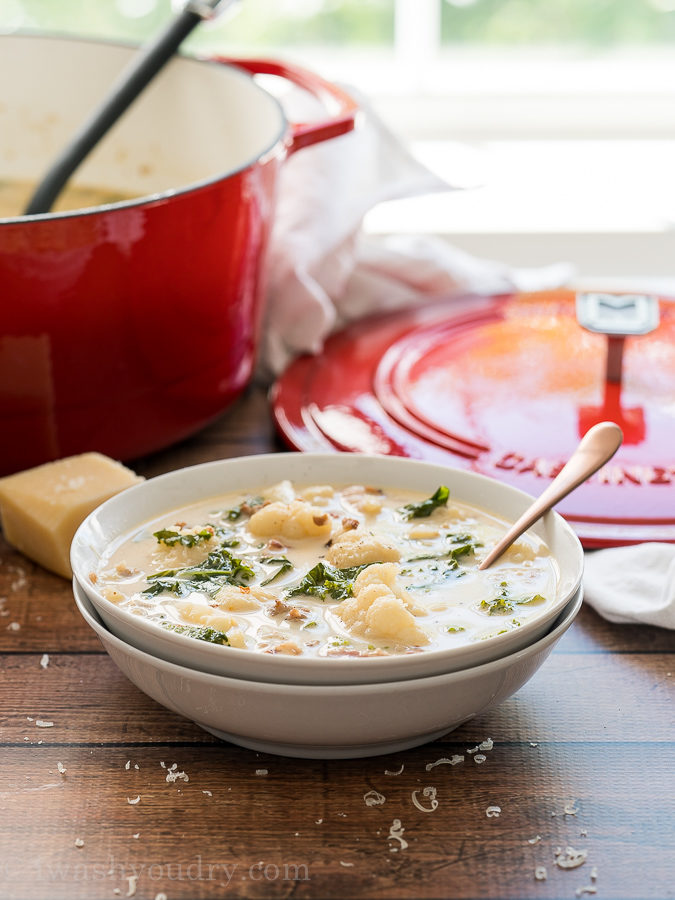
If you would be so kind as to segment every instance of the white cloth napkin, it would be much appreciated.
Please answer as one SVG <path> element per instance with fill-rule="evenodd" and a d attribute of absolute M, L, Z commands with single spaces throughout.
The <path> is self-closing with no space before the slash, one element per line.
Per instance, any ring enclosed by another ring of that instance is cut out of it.
<path fill-rule="evenodd" d="M 451 186 L 420 165 L 374 114 L 363 97 L 357 96 L 363 111 L 359 128 L 351 134 L 305 149 L 290 158 L 282 169 L 277 209 L 270 247 L 266 316 L 262 335 L 259 376 L 265 380 L 279 374 L 294 357 L 302 353 L 319 353 L 327 336 L 346 322 L 377 311 L 388 311 L 468 293 L 500 293 L 551 288 L 570 282 L 572 267 L 563 263 L 545 268 L 515 269 L 499 262 L 475 258 L 437 237 L 400 235 L 379 238 L 363 234 L 362 219 L 373 206 L 384 201 L 438 191 L 448 191 L 448 204 L 452 202 Z M 675 545 L 645 544 L 634 547 L 605 550 L 586 555 L 585 591 L 588 602 L 604 617 L 616 622 L 643 622 L 675 629 Z M 314 115 L 326 115 L 303 92 L 292 92 L 283 99 L 289 120 L 306 121 Z"/>
<path fill-rule="evenodd" d="M 565 264 L 534 270 L 515 269 L 498 262 L 476 259 L 439 238 L 401 235 L 387 238 L 366 237 L 361 228 L 363 216 L 379 202 L 441 191 L 453 191 L 453 187 L 420 164 L 369 108 L 367 101 L 350 86 L 349 93 L 356 95 L 362 109 L 356 131 L 305 149 L 289 158 L 281 171 L 278 201 L 268 259 L 268 299 L 262 337 L 259 372 L 263 378 L 279 374 L 297 354 L 319 352 L 327 335 L 347 321 L 378 311 L 385 311 L 473 292 L 496 293 L 558 286 L 570 278 L 571 267 Z M 289 120 L 304 121 L 324 113 L 305 93 L 296 91 L 282 98 Z"/>
<path fill-rule="evenodd" d="M 585 599 L 597 612 L 610 621 L 620 623 L 642 623 L 675 629 L 675 545 L 655 542 L 631 546 L 594 551 L 585 554 L 584 593 Z"/>

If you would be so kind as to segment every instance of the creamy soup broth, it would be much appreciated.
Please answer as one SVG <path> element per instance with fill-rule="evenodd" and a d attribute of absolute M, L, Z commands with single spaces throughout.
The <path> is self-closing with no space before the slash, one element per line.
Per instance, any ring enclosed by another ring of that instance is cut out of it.
<path fill-rule="evenodd" d="M 53 212 L 61 212 L 89 208 L 133 199 L 132 195 L 126 194 L 103 188 L 78 185 L 67 185 L 57 198 L 53 207 Z M 37 186 L 34 182 L 28 181 L 7 180 L 0 178 L 0 219 L 21 216 Z"/>
<path fill-rule="evenodd" d="M 556 596 L 558 569 L 545 544 L 531 533 L 524 536 L 494 565 L 482 573 L 476 568 L 490 547 L 504 532 L 508 524 L 485 512 L 446 498 L 442 487 L 429 497 L 395 489 L 349 485 L 338 489 L 325 485 L 299 486 L 284 482 L 262 491 L 260 496 L 228 494 L 165 514 L 117 542 L 90 577 L 109 601 L 162 627 L 225 646 L 300 656 L 379 656 L 456 647 L 512 631 L 550 607 Z"/>

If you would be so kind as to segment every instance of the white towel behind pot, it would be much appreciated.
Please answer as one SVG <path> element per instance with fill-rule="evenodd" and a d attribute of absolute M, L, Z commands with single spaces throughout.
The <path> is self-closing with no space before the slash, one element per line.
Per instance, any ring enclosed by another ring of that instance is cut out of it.
<path fill-rule="evenodd" d="M 288 159 L 282 170 L 268 265 L 268 300 L 262 338 L 259 371 L 263 377 L 279 374 L 297 354 L 319 352 L 326 337 L 345 321 L 378 311 L 384 311 L 469 292 L 500 293 L 528 288 L 539 289 L 564 283 L 571 271 L 569 265 L 530 270 L 514 270 L 501 263 L 476 259 L 438 238 L 402 235 L 389 238 L 366 237 L 360 229 L 364 215 L 379 202 L 454 189 L 416 160 L 374 114 L 363 97 L 356 96 L 362 108 L 356 131 L 305 149 Z M 326 113 L 318 110 L 314 100 L 295 90 L 284 98 L 285 110 L 290 120 L 301 121 Z"/>

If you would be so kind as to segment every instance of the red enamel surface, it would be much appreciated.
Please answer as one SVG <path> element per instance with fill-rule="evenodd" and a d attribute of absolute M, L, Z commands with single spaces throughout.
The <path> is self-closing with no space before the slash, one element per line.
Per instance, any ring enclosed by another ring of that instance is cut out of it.
<path fill-rule="evenodd" d="M 0 266 L 4 313 L 0 341 L 0 411 L 6 437 L 0 448 L 0 471 L 5 473 L 51 459 L 93 449 L 123 459 L 152 451 L 191 432 L 222 410 L 245 386 L 251 371 L 260 315 L 262 263 L 271 223 L 274 183 L 279 161 L 273 158 L 206 187 L 155 202 L 70 217 L 4 224 L 1 229 Z"/>
<path fill-rule="evenodd" d="M 357 323 L 330 339 L 321 357 L 297 360 L 280 379 L 273 394 L 275 414 L 281 432 L 292 445 L 301 449 L 329 448 L 398 454 L 439 461 L 492 476 L 537 495 L 559 470 L 587 429 L 600 420 L 615 420 L 625 432 L 625 443 L 611 463 L 559 505 L 559 510 L 571 521 L 587 547 L 651 540 L 675 540 L 675 303 L 661 300 L 661 325 L 653 334 L 627 339 L 622 386 L 605 384 L 606 337 L 588 333 L 576 323 L 573 291 L 559 291 L 500 298 L 471 298 Z"/>

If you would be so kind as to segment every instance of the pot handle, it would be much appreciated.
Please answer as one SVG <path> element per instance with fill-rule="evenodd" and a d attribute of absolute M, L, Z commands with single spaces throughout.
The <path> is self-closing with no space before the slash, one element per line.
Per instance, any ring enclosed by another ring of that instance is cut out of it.
<path fill-rule="evenodd" d="M 244 69 L 253 75 L 258 74 L 271 75 L 281 77 L 304 89 L 321 101 L 332 115 L 330 119 L 309 123 L 291 123 L 287 148 L 289 155 L 302 148 L 346 133 L 354 129 L 358 105 L 355 100 L 335 84 L 324 79 L 307 69 L 290 63 L 261 59 L 231 58 L 216 56 L 215 61 Z"/>

